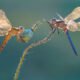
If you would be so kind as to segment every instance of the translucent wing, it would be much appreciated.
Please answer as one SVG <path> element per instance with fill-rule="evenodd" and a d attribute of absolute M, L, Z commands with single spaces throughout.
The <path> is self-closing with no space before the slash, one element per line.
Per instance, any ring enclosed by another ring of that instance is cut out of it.
<path fill-rule="evenodd" d="M 78 31 L 80 31 L 80 22 L 76 23 L 78 28 Z"/>
<path fill-rule="evenodd" d="M 74 21 L 71 20 L 68 22 L 67 29 L 74 32 L 75 31 L 80 31 L 80 22 L 77 22 L 77 23 Z"/>
<path fill-rule="evenodd" d="M 12 27 L 12 26 L 6 16 L 4 11 L 2 10 L 0 10 L 0 36 L 3 36 L 8 34 L 8 31 L 10 31 Z"/>
<path fill-rule="evenodd" d="M 79 18 L 80 18 L 80 7 L 76 7 L 72 12 L 72 13 L 69 14 L 69 15 L 64 19 L 68 21 L 71 20 L 75 20 Z"/>
<path fill-rule="evenodd" d="M 67 24 L 67 26 L 66 26 L 68 30 L 73 31 L 78 31 L 79 30 L 78 26 L 76 22 L 72 20 L 70 20 Z"/>

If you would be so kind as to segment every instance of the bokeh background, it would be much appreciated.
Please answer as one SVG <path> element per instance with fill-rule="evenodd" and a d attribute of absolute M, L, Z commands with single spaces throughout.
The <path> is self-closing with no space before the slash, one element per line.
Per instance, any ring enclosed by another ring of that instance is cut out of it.
<path fill-rule="evenodd" d="M 56 31 L 55 33 L 50 41 L 42 45 L 35 47 L 28 51 L 28 53 L 26 56 L 20 71 L 19 75 L 18 80 L 80 80 L 80 56 L 75 56 L 73 52 L 66 35 L 65 37 L 65 35 L 61 29 L 59 36 Z M 66 17 L 75 7 L 80 6 L 80 0 L 0 0 L 0 9 L 1 9 L 5 10 L 6 14 L 12 25 L 16 27 L 21 25 L 25 27 L 26 28 L 31 28 L 33 24 L 34 24 L 39 21 L 41 21 L 44 19 L 50 20 L 52 18 L 60 18 L 55 14 L 58 13 L 63 17 Z M 14 75 L 16 71 L 18 64 L 23 52 L 28 45 L 34 42 L 38 41 L 42 39 L 49 34 L 50 30 L 50 29 L 47 24 L 43 24 L 45 25 L 41 25 L 39 29 L 35 32 L 31 40 L 27 43 L 21 43 L 16 40 L 16 36 L 11 38 L 6 46 L 0 55 L 0 80 L 13 80 Z M 74 44 L 79 54 L 80 50 L 80 32 L 70 32 L 71 37 Z M 0 37 L 0 45 L 2 44 L 4 37 Z"/>

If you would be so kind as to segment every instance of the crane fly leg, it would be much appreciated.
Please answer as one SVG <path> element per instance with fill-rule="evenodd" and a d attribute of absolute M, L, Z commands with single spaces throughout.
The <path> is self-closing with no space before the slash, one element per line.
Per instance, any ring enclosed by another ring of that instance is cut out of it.
<path fill-rule="evenodd" d="M 4 38 L 4 40 L 0 48 L 0 52 L 1 52 L 6 44 L 10 38 L 12 36 L 8 35 Z"/>

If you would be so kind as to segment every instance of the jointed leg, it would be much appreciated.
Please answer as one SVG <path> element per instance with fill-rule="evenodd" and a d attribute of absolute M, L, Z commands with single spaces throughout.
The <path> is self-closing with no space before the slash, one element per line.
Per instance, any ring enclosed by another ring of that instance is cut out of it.
<path fill-rule="evenodd" d="M 19 41 L 20 37 L 19 33 L 17 36 L 17 40 Z"/>
<path fill-rule="evenodd" d="M 17 39 L 19 42 L 23 42 L 22 41 L 20 38 L 20 34 L 17 35 Z"/>
<path fill-rule="evenodd" d="M 1 46 L 0 48 L 0 52 L 1 52 L 6 44 L 10 38 L 12 36 L 8 35 L 4 38 L 4 41 Z"/>

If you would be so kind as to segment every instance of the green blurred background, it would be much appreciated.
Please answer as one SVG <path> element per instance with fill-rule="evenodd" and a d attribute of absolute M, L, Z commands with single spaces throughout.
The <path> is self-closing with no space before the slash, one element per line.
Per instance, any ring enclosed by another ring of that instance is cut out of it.
<path fill-rule="evenodd" d="M 30 50 L 29 50 L 28 54 L 25 58 L 24 62 L 21 68 L 19 75 L 18 80 L 80 80 L 80 56 L 75 56 L 69 43 L 67 38 L 63 32 L 61 29 L 59 36 L 56 31 L 55 33 L 50 41 L 45 44 L 35 47 Z M 21 25 L 25 27 L 26 28 L 31 28 L 31 26 L 37 22 L 42 20 L 45 19 L 49 20 L 54 17 L 54 18 L 58 18 L 56 14 L 57 13 L 61 14 L 64 18 L 65 17 L 76 7 L 80 5 L 80 0 L 0 0 L 0 9 L 1 9 L 5 10 L 6 14 L 13 26 L 17 26 Z M 16 37 L 12 37 L 0 55 L 0 80 L 13 80 L 14 75 L 16 71 L 18 64 L 23 52 L 28 45 L 39 40 L 43 39 L 43 37 L 47 36 L 50 30 L 48 26 L 48 25 L 44 24 L 46 25 L 41 25 L 39 29 L 35 32 L 32 39 L 27 43 L 19 43 L 16 39 Z M 70 32 L 71 37 L 76 48 L 79 54 L 80 48 L 80 32 Z M 0 45 L 2 44 L 3 40 L 4 37 L 0 37 Z"/>

